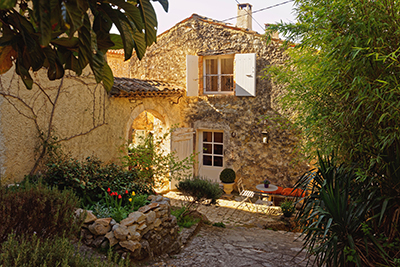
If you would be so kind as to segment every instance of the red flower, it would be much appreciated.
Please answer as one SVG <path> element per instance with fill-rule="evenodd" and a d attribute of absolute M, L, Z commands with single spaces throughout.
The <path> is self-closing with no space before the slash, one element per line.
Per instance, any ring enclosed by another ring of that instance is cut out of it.
<path fill-rule="evenodd" d="M 108 187 L 107 192 L 110 193 L 111 189 L 109 188 Z"/>
<path fill-rule="evenodd" d="M 123 197 L 120 195 L 118 195 L 118 199 L 121 199 Z"/>
<path fill-rule="evenodd" d="M 126 190 L 125 193 L 128 194 L 128 190 Z"/>

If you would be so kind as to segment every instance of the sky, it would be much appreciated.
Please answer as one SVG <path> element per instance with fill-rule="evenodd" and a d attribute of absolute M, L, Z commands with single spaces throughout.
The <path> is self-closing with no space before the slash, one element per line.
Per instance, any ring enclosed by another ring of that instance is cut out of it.
<path fill-rule="evenodd" d="M 220 21 L 237 16 L 237 3 L 249 3 L 252 5 L 253 17 L 253 30 L 263 34 L 264 31 L 264 23 L 275 23 L 280 21 L 289 22 L 295 22 L 295 16 L 292 10 L 293 6 L 293 2 L 291 2 L 275 7 L 270 8 L 262 11 L 256 12 L 255 11 L 276 5 L 288 1 L 286 0 L 247 0 L 243 1 L 229 0 L 169 0 L 169 10 L 167 14 L 163 9 L 160 4 L 156 1 L 152 3 L 157 15 L 158 23 L 158 35 L 169 29 L 179 22 L 191 16 L 193 13 Z M 236 23 L 236 19 L 228 20 L 224 23 L 230 23 L 234 26 Z"/>

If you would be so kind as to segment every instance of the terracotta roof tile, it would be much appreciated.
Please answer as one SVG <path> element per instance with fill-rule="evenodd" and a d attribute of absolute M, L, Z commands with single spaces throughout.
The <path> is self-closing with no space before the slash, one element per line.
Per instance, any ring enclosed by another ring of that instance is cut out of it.
<path fill-rule="evenodd" d="M 151 97 L 158 96 L 156 97 L 171 96 L 176 96 L 184 94 L 184 89 L 178 86 L 171 83 L 161 81 L 147 80 L 143 80 L 131 78 L 126 78 L 114 77 L 114 84 L 110 92 L 111 96 L 118 97 Z"/>

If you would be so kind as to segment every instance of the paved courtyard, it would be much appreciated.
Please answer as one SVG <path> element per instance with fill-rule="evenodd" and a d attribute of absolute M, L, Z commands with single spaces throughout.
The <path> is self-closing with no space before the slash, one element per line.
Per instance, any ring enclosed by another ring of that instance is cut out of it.
<path fill-rule="evenodd" d="M 279 208 L 275 207 L 275 211 L 271 213 L 276 215 L 269 215 L 253 212 L 249 212 L 246 208 L 234 212 L 239 202 L 227 200 L 219 200 L 219 206 L 201 206 L 199 210 L 203 215 L 204 213 L 211 222 L 224 222 L 228 227 L 222 228 L 209 225 L 203 225 L 200 229 L 185 246 L 180 253 L 171 257 L 165 256 L 146 263 L 149 266 L 163 266 L 176 267 L 183 266 L 228 267 L 243 266 L 278 267 L 283 266 L 302 267 L 307 265 L 306 255 L 305 252 L 301 252 L 302 242 L 298 239 L 299 233 L 263 229 L 265 223 L 276 220 L 280 213 Z M 165 196 L 170 197 L 172 205 L 179 206 L 183 198 L 172 191 Z"/>

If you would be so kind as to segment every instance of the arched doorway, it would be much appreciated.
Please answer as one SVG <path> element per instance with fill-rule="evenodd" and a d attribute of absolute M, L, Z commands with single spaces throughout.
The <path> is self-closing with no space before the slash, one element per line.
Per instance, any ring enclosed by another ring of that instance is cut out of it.
<path fill-rule="evenodd" d="M 132 157 L 135 157 L 135 153 L 139 152 L 142 156 L 136 156 L 138 161 L 143 160 L 143 164 L 138 164 L 129 167 L 135 168 L 144 176 L 148 179 L 152 179 L 155 183 L 155 187 L 157 191 L 164 191 L 169 189 L 169 181 L 168 172 L 160 173 L 164 170 L 160 170 L 159 166 L 152 166 L 157 163 L 151 163 L 151 161 L 157 162 L 160 158 L 170 154 L 170 140 L 169 133 L 170 129 L 166 125 L 162 117 L 157 112 L 149 110 L 143 110 L 132 122 L 128 139 L 129 144 L 128 147 Z"/>

